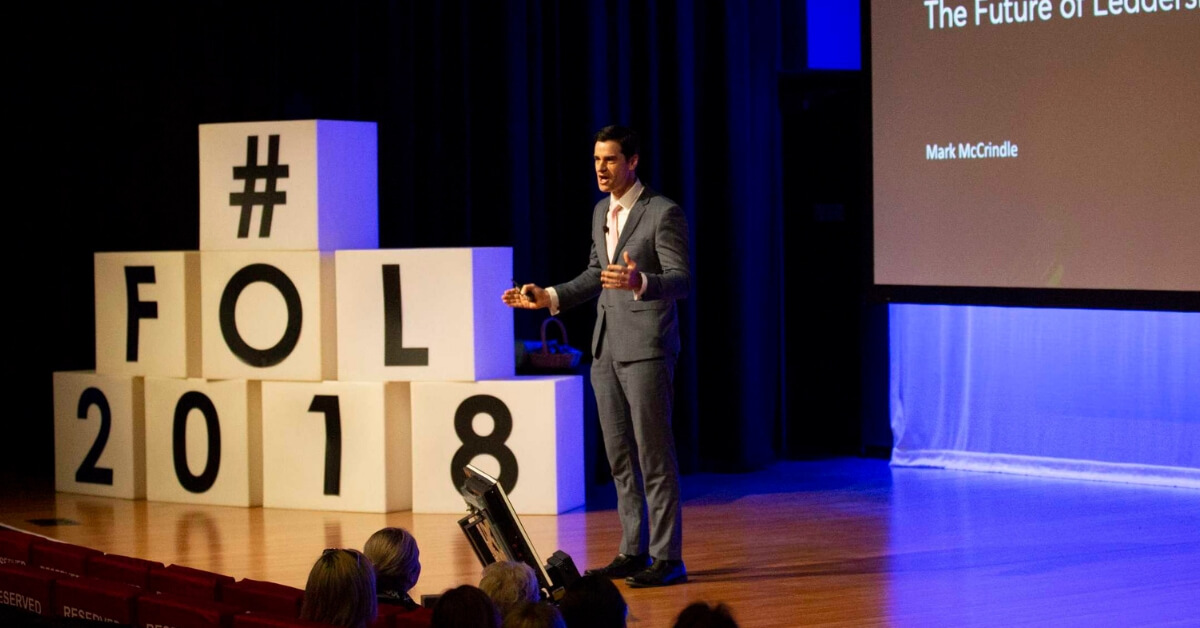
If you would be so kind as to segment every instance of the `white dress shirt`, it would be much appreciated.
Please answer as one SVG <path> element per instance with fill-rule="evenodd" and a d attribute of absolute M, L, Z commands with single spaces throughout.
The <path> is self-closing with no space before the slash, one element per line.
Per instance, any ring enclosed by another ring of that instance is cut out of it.
<path fill-rule="evenodd" d="M 623 230 L 631 210 L 639 199 L 644 190 L 644 185 L 638 180 L 619 198 L 610 195 L 608 212 L 606 214 L 606 240 L 608 256 L 611 264 L 619 263 L 614 257 L 618 239 Z M 559 311 L 558 294 L 552 286 L 546 289 L 550 300 L 550 315 L 557 315 Z M 639 301 L 646 288 L 648 282 L 644 273 L 639 273 L 641 277 L 641 283 L 639 287 L 634 293 L 634 299 Z M 616 219 L 615 228 L 612 213 L 614 208 L 618 208 Z"/>

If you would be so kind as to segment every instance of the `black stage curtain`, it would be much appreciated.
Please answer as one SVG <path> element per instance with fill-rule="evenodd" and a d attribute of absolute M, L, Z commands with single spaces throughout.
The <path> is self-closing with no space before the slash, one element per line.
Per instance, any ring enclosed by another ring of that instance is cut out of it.
<path fill-rule="evenodd" d="M 42 6 L 8 21 L 9 45 L 21 50 L 10 97 L 21 111 L 11 122 L 19 164 L 13 177 L 20 206 L 10 205 L 9 268 L 15 299 L 11 308 L 32 340 L 9 366 L 25 393 L 23 433 L 31 448 L 6 459 L 48 470 L 52 454 L 50 372 L 94 366 L 92 256 L 95 251 L 180 250 L 199 248 L 197 127 L 200 123 L 313 118 L 377 121 L 379 127 L 381 247 L 512 246 L 516 279 L 549 285 L 573 277 L 587 262 L 591 206 L 599 197 L 591 165 L 592 133 L 605 124 L 621 122 L 641 130 L 644 145 L 639 173 L 646 183 L 682 204 L 692 227 L 693 290 L 681 309 L 684 349 L 678 370 L 675 426 L 683 470 L 750 470 L 768 465 L 780 453 L 784 282 L 778 92 L 779 0 L 708 2 L 510 0 L 489 2 L 171 2 L 154 4 L 90 3 Z M 585 307 L 563 314 L 573 345 L 588 347 L 595 309 Z M 534 338 L 544 313 L 517 312 L 518 337 Z"/>

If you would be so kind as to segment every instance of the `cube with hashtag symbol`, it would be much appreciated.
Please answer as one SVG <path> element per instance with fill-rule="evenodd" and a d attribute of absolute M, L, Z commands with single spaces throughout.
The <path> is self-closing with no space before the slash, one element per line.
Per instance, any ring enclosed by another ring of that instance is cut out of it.
<path fill-rule="evenodd" d="M 200 247 L 202 251 L 289 250 L 331 250 L 353 248 L 374 248 L 378 246 L 378 178 L 376 125 L 372 122 L 319 120 L 200 124 Z"/>

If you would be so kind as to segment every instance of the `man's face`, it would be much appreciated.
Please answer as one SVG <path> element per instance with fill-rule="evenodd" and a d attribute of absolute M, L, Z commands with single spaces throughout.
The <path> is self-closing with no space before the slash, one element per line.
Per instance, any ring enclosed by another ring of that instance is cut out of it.
<path fill-rule="evenodd" d="M 638 156 L 634 155 L 631 159 L 626 159 L 621 150 L 620 142 L 612 140 L 595 143 L 594 162 L 599 189 L 603 192 L 610 193 L 618 197 L 622 196 L 633 184 L 636 180 L 635 170 L 637 166 Z"/>

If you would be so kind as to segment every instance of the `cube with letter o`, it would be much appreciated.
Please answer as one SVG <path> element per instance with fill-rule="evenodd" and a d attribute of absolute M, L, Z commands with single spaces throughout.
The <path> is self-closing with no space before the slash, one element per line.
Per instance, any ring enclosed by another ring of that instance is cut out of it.
<path fill-rule="evenodd" d="M 310 252 L 203 252 L 201 257 L 203 376 L 208 379 L 304 380 L 334 379 L 336 374 L 336 327 L 334 319 L 333 255 Z"/>

